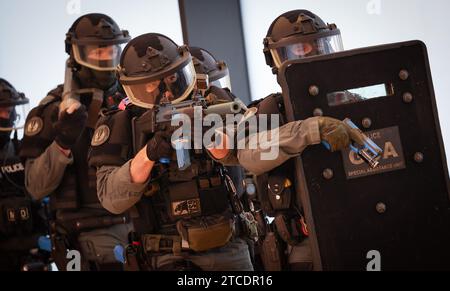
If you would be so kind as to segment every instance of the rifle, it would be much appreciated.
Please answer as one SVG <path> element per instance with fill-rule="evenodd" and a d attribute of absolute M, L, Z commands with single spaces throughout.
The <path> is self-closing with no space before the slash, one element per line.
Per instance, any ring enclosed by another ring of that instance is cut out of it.
<path fill-rule="evenodd" d="M 171 125 L 173 120 L 183 121 L 186 117 L 193 121 L 195 117 L 200 112 L 202 117 L 211 114 L 219 114 L 222 118 L 229 114 L 236 114 L 241 112 L 246 109 L 244 103 L 237 98 L 233 101 L 228 102 L 215 105 L 208 106 L 204 97 L 196 97 L 193 99 L 175 104 L 167 103 L 163 103 L 148 111 L 139 117 L 134 118 L 132 122 L 133 140 L 133 145 L 134 153 L 136 153 L 145 145 L 148 140 L 150 135 L 158 131 L 167 131 L 171 134 L 180 127 Z M 187 168 L 191 165 L 189 152 L 187 144 L 188 140 L 180 137 L 172 141 L 176 151 L 178 167 L 181 171 Z M 167 164 L 171 161 L 168 159 L 161 159 L 159 162 Z"/>

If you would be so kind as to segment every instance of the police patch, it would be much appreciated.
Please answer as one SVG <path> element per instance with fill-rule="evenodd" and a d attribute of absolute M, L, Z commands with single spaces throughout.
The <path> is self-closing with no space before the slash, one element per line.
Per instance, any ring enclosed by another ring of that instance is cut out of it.
<path fill-rule="evenodd" d="M 96 130 L 93 136 L 91 143 L 92 146 L 99 146 L 105 143 L 108 139 L 110 135 L 110 130 L 108 126 L 106 125 L 100 125 Z"/>
<path fill-rule="evenodd" d="M 37 116 L 32 118 L 26 123 L 25 130 L 25 135 L 28 136 L 34 136 L 38 134 L 42 131 L 43 127 L 43 121 L 39 116 L 38 118 Z"/>

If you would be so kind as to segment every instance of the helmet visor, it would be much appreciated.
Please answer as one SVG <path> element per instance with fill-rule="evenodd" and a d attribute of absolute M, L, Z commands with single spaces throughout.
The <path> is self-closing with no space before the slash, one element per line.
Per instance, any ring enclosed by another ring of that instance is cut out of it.
<path fill-rule="evenodd" d="M 119 63 L 122 50 L 122 44 L 114 44 L 112 45 L 73 45 L 74 57 L 77 63 L 95 70 L 102 71 L 111 71 L 115 70 Z"/>
<path fill-rule="evenodd" d="M 21 129 L 24 127 L 27 115 L 29 111 L 29 104 L 20 104 L 22 105 L 8 106 L 0 106 L 0 132 L 8 132 L 14 130 Z"/>
<path fill-rule="evenodd" d="M 138 106 L 146 108 L 150 108 L 161 103 L 178 103 L 187 98 L 194 88 L 196 80 L 196 74 L 192 60 L 181 68 L 173 72 L 154 78 L 142 79 L 142 82 L 134 81 L 129 83 L 127 82 L 122 82 L 123 87 L 132 103 Z"/>
<path fill-rule="evenodd" d="M 223 89 L 227 88 L 231 91 L 232 90 L 231 85 L 230 77 L 231 76 L 227 75 L 221 78 L 211 82 L 210 85 L 217 86 L 215 87 L 223 88 Z"/>
<path fill-rule="evenodd" d="M 313 38 L 304 40 L 298 39 L 298 42 L 287 43 L 281 46 L 275 47 L 270 50 L 276 65 L 279 68 L 286 61 L 290 60 L 303 59 L 309 57 L 328 54 L 343 51 L 343 46 L 341 37 L 340 33 L 339 34 L 334 35 L 313 39 Z"/>

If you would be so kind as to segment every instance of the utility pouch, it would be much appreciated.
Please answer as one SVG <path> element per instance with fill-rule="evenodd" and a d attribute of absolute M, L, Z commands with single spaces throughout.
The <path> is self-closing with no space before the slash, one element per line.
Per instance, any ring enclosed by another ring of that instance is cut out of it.
<path fill-rule="evenodd" d="M 231 239 L 233 235 L 234 224 L 233 220 L 220 215 L 215 216 L 205 217 L 185 221 L 181 220 L 177 223 L 177 229 L 184 241 L 188 243 L 190 249 L 197 252 L 201 252 L 225 246 Z"/>

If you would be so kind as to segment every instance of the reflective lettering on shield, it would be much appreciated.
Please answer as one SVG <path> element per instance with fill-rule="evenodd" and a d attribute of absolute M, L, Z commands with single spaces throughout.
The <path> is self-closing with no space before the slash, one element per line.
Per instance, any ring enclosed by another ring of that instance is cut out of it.
<path fill-rule="evenodd" d="M 381 129 L 365 133 L 372 140 L 383 149 L 383 155 L 377 158 L 380 163 L 378 167 L 372 168 L 361 158 L 354 152 L 349 149 L 342 152 L 343 156 L 344 166 L 347 178 L 347 179 L 351 179 L 373 175 L 393 171 L 400 170 L 405 168 L 405 161 L 398 127 L 391 127 L 389 128 Z"/>

